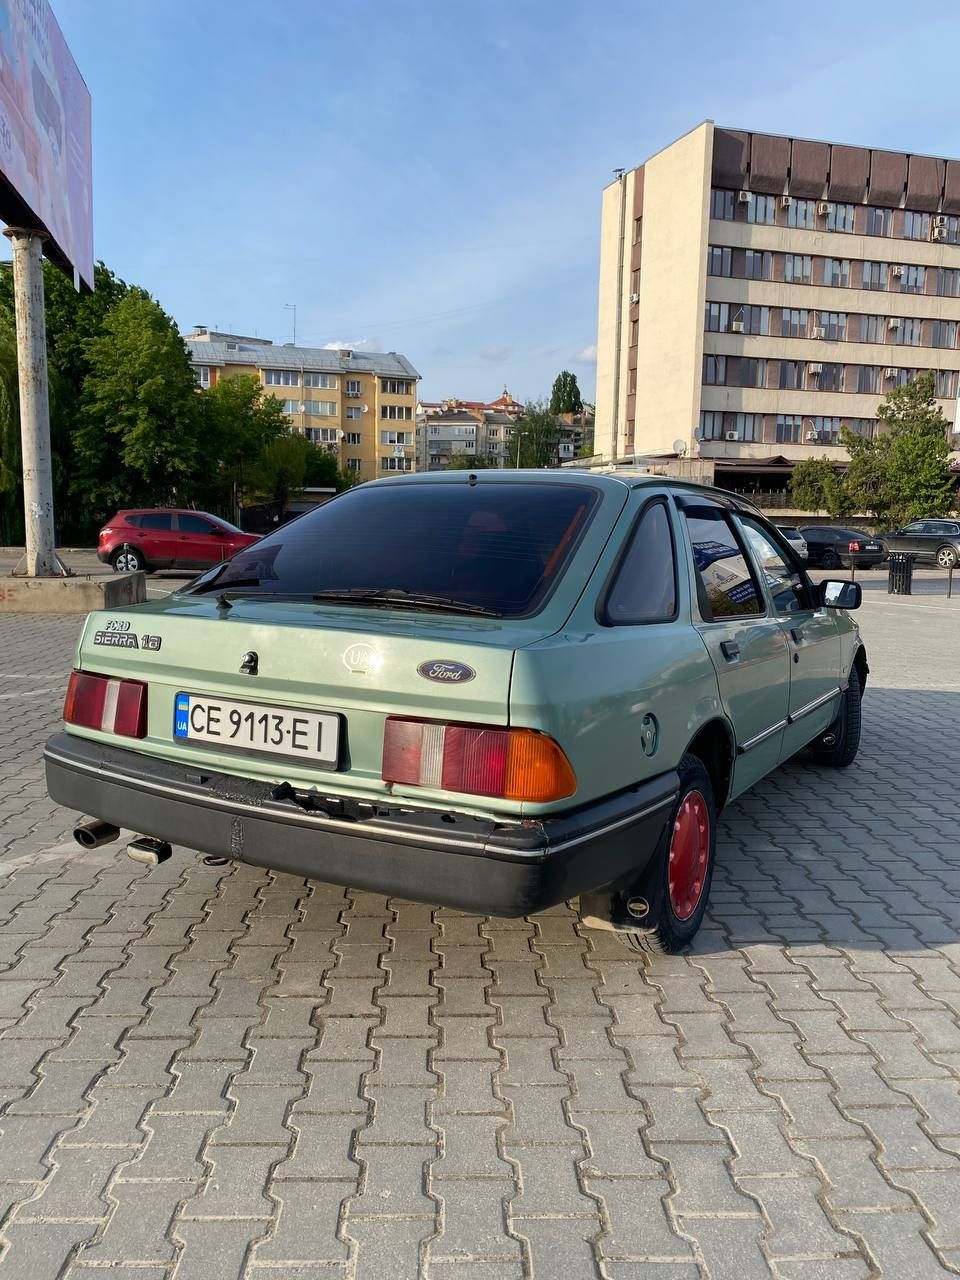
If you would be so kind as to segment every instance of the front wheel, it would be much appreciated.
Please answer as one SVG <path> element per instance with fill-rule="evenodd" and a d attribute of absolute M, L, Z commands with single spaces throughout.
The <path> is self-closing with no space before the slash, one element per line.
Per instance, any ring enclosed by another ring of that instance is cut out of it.
<path fill-rule="evenodd" d="M 862 710 L 862 686 L 857 668 L 852 666 L 848 684 L 842 696 L 839 714 L 829 728 L 812 744 L 814 757 L 818 763 L 835 768 L 845 768 L 852 764 L 858 753 L 861 734 Z"/>
<path fill-rule="evenodd" d="M 140 551 L 133 547 L 123 547 L 114 552 L 111 561 L 114 571 L 118 573 L 130 573 L 145 569 L 146 565 L 145 559 Z"/>
<path fill-rule="evenodd" d="M 680 790 L 658 849 L 646 872 L 627 898 L 647 902 L 649 924 L 641 929 L 619 931 L 620 937 L 631 950 L 646 953 L 677 953 L 690 943 L 700 927 L 707 905 L 715 858 L 717 811 L 710 775 L 699 757 L 689 754 L 683 757 L 679 766 Z"/>
<path fill-rule="evenodd" d="M 955 549 L 949 546 L 945 546 L 938 549 L 936 556 L 936 563 L 940 568 L 949 570 L 956 567 L 958 562 L 958 556 Z"/>

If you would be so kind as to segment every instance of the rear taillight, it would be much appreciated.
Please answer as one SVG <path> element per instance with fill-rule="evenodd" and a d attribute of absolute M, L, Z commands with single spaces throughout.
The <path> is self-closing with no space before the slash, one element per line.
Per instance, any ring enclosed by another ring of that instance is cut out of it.
<path fill-rule="evenodd" d="M 384 781 L 463 793 L 540 803 L 566 798 L 577 789 L 573 770 L 563 751 L 550 737 L 529 729 L 513 729 L 441 723 L 391 717 L 385 723 L 382 775 Z"/>
<path fill-rule="evenodd" d="M 861 548 L 859 541 L 851 541 L 848 545 L 848 552 L 859 552 Z"/>
<path fill-rule="evenodd" d="M 144 738 L 146 733 L 147 685 L 140 681 L 114 678 L 86 672 L 72 671 L 64 703 L 63 718 L 66 723 L 134 738 Z"/>

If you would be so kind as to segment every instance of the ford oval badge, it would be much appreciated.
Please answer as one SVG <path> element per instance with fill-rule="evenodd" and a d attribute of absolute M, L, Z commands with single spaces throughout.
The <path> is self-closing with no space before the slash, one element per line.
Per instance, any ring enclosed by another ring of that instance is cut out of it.
<path fill-rule="evenodd" d="M 445 660 L 431 660 L 420 664 L 417 669 L 419 675 L 426 679 L 443 683 L 465 683 L 475 678 L 476 673 L 473 668 L 461 662 Z"/>

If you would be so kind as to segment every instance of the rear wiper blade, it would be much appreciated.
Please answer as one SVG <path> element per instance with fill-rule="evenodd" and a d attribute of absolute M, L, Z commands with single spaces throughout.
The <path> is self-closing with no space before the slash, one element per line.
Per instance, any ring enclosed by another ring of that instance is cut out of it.
<path fill-rule="evenodd" d="M 455 613 L 502 618 L 500 612 L 482 605 L 469 603 L 450 597 L 416 593 L 401 589 L 331 589 L 313 593 L 312 599 L 317 602 L 370 604 L 376 606 L 399 607 L 434 610 Z"/>

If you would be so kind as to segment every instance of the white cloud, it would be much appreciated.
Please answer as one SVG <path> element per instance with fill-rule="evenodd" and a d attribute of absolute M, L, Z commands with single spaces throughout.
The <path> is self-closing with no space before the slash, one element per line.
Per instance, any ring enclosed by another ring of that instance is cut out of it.
<path fill-rule="evenodd" d="M 502 362 L 507 360 L 512 356 L 513 348 L 508 345 L 489 345 L 480 349 L 479 354 L 480 358 L 492 362 Z"/>
<path fill-rule="evenodd" d="M 324 343 L 320 349 L 331 350 L 359 350 L 372 349 L 372 342 L 367 337 L 356 341 L 336 341 Z"/>
<path fill-rule="evenodd" d="M 597 357 L 597 344 L 590 344 L 582 349 L 573 357 L 573 361 L 577 363 L 590 364 L 595 364 Z"/>

